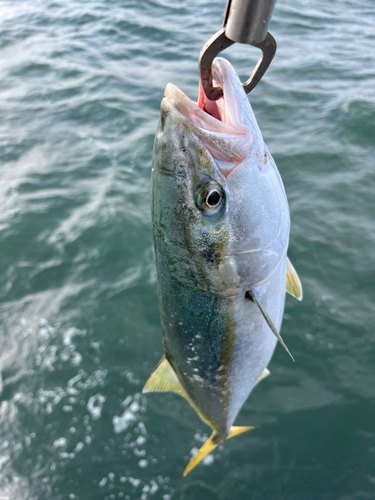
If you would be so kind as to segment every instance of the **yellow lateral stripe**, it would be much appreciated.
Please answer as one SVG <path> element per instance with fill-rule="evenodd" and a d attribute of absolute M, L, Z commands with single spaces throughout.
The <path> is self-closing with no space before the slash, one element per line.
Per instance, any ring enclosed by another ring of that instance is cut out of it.
<path fill-rule="evenodd" d="M 295 298 L 300 301 L 302 300 L 303 296 L 302 286 L 298 275 L 290 261 L 287 257 L 286 272 L 286 291 Z"/>

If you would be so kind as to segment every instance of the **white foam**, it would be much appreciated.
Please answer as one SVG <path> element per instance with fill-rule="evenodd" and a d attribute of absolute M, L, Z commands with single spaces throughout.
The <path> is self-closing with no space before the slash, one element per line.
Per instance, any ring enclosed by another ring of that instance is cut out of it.
<path fill-rule="evenodd" d="M 136 419 L 135 415 L 129 410 L 125 410 L 123 414 L 120 416 L 114 416 L 112 420 L 113 422 L 114 428 L 114 432 L 116 433 L 120 433 L 127 429 L 131 421 L 132 422 L 136 420 Z"/>
<path fill-rule="evenodd" d="M 62 437 L 57 439 L 56 439 L 53 444 L 53 447 L 56 448 L 61 447 L 65 447 L 67 443 L 66 440 L 66 438 Z"/>
<path fill-rule="evenodd" d="M 133 396 L 127 396 L 125 400 L 123 401 L 122 406 L 125 406 L 125 410 L 121 416 L 114 416 L 112 420 L 114 428 L 114 433 L 120 433 L 127 429 L 131 423 L 136 421 L 138 419 L 137 414 L 145 410 L 145 398 L 140 394 L 136 394 Z M 139 425 L 140 433 L 145 433 L 145 428 L 142 423 L 143 427 Z"/>
<path fill-rule="evenodd" d="M 103 395 L 99 394 L 93 395 L 95 396 L 90 397 L 87 404 L 87 408 L 91 415 L 94 420 L 96 420 L 100 418 L 103 406 L 104 403 L 106 399 Z"/>

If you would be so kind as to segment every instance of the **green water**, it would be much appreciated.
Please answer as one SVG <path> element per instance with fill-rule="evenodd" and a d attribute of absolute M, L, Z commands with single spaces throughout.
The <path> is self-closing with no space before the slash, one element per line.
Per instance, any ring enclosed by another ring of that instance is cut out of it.
<path fill-rule="evenodd" d="M 373 0 L 295 0 L 278 0 L 270 28 L 278 43 L 278 54 L 263 80 L 250 97 L 261 128 L 283 178 L 290 205 L 292 224 L 289 255 L 304 284 L 303 303 L 287 298 L 282 334 L 296 359 L 295 365 L 279 346 L 269 367 L 272 375 L 256 388 L 238 416 L 237 425 L 256 425 L 256 430 L 219 448 L 208 460 L 184 480 L 181 475 L 193 449 L 199 447 L 209 431 L 186 402 L 174 395 L 141 395 L 143 384 L 163 353 L 150 219 L 150 175 L 153 138 L 165 85 L 171 81 L 192 97 L 197 96 L 197 58 L 202 45 L 220 26 L 225 2 L 148 0 L 138 1 L 70 0 L 0 1 L 0 301 L 0 368 L 3 384 L 0 400 L 0 500 L 131 500 L 334 500 L 375 499 L 375 224 L 374 220 L 375 158 L 375 6 Z M 227 53 L 242 79 L 247 78 L 259 55 L 256 49 L 234 46 Z"/>

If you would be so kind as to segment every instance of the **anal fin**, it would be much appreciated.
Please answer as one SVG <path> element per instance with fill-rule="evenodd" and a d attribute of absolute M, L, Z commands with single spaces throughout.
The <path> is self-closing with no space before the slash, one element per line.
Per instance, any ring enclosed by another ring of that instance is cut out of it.
<path fill-rule="evenodd" d="M 302 286 L 298 275 L 290 261 L 287 257 L 286 272 L 286 291 L 295 298 L 300 301 L 302 300 L 303 296 Z"/>
<path fill-rule="evenodd" d="M 261 374 L 258 378 L 255 385 L 256 385 L 260 382 L 265 378 L 269 376 L 270 374 L 270 370 L 269 372 L 268 368 L 265 368 Z"/>
<path fill-rule="evenodd" d="M 215 430 L 210 438 L 205 442 L 198 452 L 190 461 L 185 470 L 183 474 L 184 477 L 203 460 L 205 456 L 212 452 L 221 442 L 217 441 L 218 434 Z M 250 430 L 254 429 L 254 427 L 239 427 L 233 426 L 231 429 L 229 434 L 226 439 L 229 439 L 235 436 L 243 433 Z"/>

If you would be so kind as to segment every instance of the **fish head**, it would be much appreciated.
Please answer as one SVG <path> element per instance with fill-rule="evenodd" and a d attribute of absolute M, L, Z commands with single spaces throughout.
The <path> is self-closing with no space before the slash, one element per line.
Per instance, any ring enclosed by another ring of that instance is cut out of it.
<path fill-rule="evenodd" d="M 245 291 L 265 281 L 272 275 L 285 255 L 289 236 L 289 210 L 282 182 L 276 166 L 264 142 L 249 102 L 241 84 L 232 66 L 225 59 L 216 58 L 213 65 L 214 83 L 223 87 L 223 97 L 214 102 L 208 101 L 201 87 L 197 104 L 190 100 L 183 92 L 173 85 L 167 85 L 161 107 L 161 115 L 154 148 L 153 177 L 153 218 L 156 254 L 156 259 L 168 268 L 168 272 L 176 281 L 220 294 L 233 294 Z"/>

